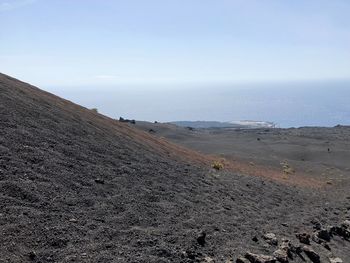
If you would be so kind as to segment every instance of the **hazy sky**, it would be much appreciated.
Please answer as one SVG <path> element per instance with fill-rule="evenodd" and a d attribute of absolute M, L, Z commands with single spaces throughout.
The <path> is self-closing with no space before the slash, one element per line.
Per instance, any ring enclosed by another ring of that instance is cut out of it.
<path fill-rule="evenodd" d="M 114 0 L 0 0 L 0 72 L 6 73 L 40 86 L 66 86 L 136 84 L 217 83 L 302 80 L 309 79 L 350 79 L 350 0 L 344 0 L 264 0 Z"/>

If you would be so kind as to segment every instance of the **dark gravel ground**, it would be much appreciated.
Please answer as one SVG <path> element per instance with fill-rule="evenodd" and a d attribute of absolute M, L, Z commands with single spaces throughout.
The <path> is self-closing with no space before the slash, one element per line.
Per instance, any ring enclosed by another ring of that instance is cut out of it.
<path fill-rule="evenodd" d="M 297 244 L 295 233 L 302 231 L 312 231 L 312 220 L 317 220 L 324 225 L 337 225 L 350 216 L 350 194 L 333 188 L 317 189 L 283 185 L 257 177 L 246 176 L 223 171 L 211 171 L 210 166 L 200 165 L 188 158 L 180 158 L 178 149 L 160 141 L 145 133 L 44 92 L 27 84 L 0 74 L 0 262 L 230 262 L 249 251 L 256 253 L 272 254 L 276 247 L 266 243 L 261 236 L 268 232 L 274 232 L 279 239 L 287 237 Z M 350 242 L 337 236 L 329 242 L 330 251 L 315 243 L 311 245 L 321 256 L 321 262 L 329 262 L 328 258 L 334 256 L 342 258 L 344 262 L 350 262 Z M 206 234 L 205 246 L 198 245 L 197 237 L 203 230 Z M 305 255 L 305 261 L 298 256 L 291 262 L 311 262 Z M 256 235 L 258 242 L 252 240 Z"/>
<path fill-rule="evenodd" d="M 155 136 L 163 137 L 175 143 L 195 150 L 207 154 L 211 154 L 225 158 L 229 160 L 233 159 L 249 165 L 252 164 L 276 169 L 281 172 L 283 168 L 281 164 L 286 162 L 298 173 L 302 173 L 308 177 L 323 181 L 330 181 L 334 184 L 341 186 L 347 185 L 347 189 L 350 189 L 350 126 L 322 127 L 307 127 L 284 129 L 273 128 L 253 129 L 227 129 L 223 128 L 209 129 L 190 129 L 165 123 L 154 123 L 137 121 L 135 127 L 148 132 Z"/>

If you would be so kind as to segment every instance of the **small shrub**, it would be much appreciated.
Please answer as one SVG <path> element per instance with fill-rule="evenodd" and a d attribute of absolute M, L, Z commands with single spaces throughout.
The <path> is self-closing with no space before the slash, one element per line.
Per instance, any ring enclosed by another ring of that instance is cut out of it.
<path fill-rule="evenodd" d="M 294 174 L 295 172 L 295 170 L 289 165 L 287 161 L 285 161 L 281 163 L 283 172 L 286 176 L 287 175 Z"/>
<path fill-rule="evenodd" d="M 217 161 L 216 161 L 212 164 L 212 168 L 213 168 L 218 171 L 219 170 L 223 169 L 224 167 L 224 166 L 221 162 Z"/>
<path fill-rule="evenodd" d="M 93 108 L 90 110 L 96 113 L 98 113 L 98 109 L 97 108 Z"/>

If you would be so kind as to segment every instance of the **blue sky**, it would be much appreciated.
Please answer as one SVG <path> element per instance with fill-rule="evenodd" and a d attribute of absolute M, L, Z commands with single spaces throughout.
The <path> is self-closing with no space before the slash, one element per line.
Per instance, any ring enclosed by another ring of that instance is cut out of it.
<path fill-rule="evenodd" d="M 175 85 L 187 83 L 203 84 L 214 83 L 241 83 L 275 81 L 293 81 L 335 79 L 350 79 L 350 0 L 330 0 L 291 0 L 287 1 L 273 0 L 126 0 L 120 1 L 78 0 L 0 0 L 0 71 L 42 87 L 57 86 L 65 86 L 162 85 Z"/>

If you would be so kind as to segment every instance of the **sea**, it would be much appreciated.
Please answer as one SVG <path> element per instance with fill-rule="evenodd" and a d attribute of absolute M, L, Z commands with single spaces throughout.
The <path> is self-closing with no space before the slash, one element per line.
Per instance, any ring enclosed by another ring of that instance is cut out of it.
<path fill-rule="evenodd" d="M 230 84 L 213 84 L 131 85 L 68 87 L 48 87 L 44 89 L 88 108 L 97 108 L 99 112 L 116 119 L 120 117 L 139 120 L 164 122 L 177 121 L 220 121 L 225 122 L 246 120 L 257 121 L 267 121 L 275 123 L 277 127 L 283 128 L 309 126 L 321 126 L 330 127 L 338 125 L 350 125 L 350 81 L 319 81 L 276 83 Z"/>

